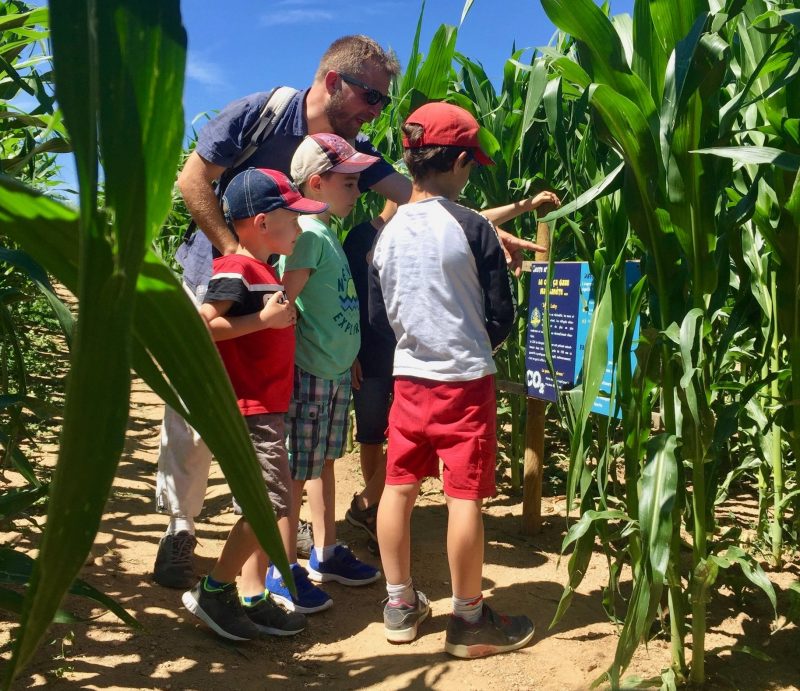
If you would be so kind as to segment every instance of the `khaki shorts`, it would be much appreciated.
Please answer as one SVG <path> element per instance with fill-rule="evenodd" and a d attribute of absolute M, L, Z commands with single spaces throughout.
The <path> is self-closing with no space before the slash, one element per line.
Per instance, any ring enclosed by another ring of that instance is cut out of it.
<path fill-rule="evenodd" d="M 277 414 L 261 414 L 245 416 L 245 418 L 253 445 L 262 470 L 262 476 L 277 519 L 288 517 L 291 498 L 289 462 L 285 444 L 285 430 L 284 413 Z M 236 514 L 242 514 L 242 509 L 233 497 L 233 506 Z"/>

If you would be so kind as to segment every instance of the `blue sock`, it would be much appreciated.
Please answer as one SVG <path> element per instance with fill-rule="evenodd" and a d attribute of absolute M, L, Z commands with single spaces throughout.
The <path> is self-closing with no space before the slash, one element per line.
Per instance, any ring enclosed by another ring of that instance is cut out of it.
<path fill-rule="evenodd" d="M 241 600 L 244 605 L 251 607 L 257 604 L 265 598 L 265 592 L 256 595 L 250 596 L 242 596 Z"/>
<path fill-rule="evenodd" d="M 204 586 L 207 591 L 212 591 L 224 589 L 229 583 L 222 582 L 214 580 L 210 575 L 206 575 L 204 582 Z"/>

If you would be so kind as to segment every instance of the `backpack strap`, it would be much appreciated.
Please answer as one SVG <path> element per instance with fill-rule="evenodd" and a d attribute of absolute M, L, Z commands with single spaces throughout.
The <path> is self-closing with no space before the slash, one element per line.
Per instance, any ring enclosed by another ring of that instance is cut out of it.
<path fill-rule="evenodd" d="M 283 86 L 273 89 L 270 93 L 256 123 L 252 127 L 243 137 L 247 144 L 235 161 L 232 168 L 238 167 L 248 160 L 264 141 L 270 137 L 292 98 L 299 92 L 295 88 Z"/>
<path fill-rule="evenodd" d="M 243 141 L 248 142 L 229 170 L 235 169 L 240 166 L 250 158 L 260 146 L 264 142 L 270 137 L 280 119 L 286 110 L 292 98 L 298 93 L 297 89 L 287 86 L 274 88 L 270 91 L 263 108 L 257 120 L 243 136 Z M 197 227 L 196 222 L 192 218 L 184 234 L 183 240 L 187 241 L 194 233 Z"/>

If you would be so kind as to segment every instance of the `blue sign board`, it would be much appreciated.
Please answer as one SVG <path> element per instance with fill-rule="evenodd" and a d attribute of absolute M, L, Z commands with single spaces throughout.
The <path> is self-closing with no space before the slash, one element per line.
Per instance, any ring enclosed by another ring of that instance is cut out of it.
<path fill-rule="evenodd" d="M 569 390 L 577 384 L 581 376 L 586 341 L 595 304 L 593 277 L 586 262 L 556 262 L 553 266 L 549 296 L 549 328 L 552 362 L 559 390 Z M 544 333 L 548 262 L 533 262 L 531 275 L 526 352 L 526 389 L 529 396 L 550 401 L 556 401 L 556 388 L 545 356 Z M 609 333 L 609 361 L 603 378 L 600 394 L 593 404 L 593 412 L 608 415 L 614 415 L 614 407 L 610 399 L 613 371 L 613 326 Z M 626 266 L 626 281 L 629 288 L 641 277 L 638 262 L 628 262 Z M 633 339 L 638 340 L 639 323 L 637 318 Z"/>

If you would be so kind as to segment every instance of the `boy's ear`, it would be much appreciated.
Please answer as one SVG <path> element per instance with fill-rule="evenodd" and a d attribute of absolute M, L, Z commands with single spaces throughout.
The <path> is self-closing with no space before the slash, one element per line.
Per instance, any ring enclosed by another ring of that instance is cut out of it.
<path fill-rule="evenodd" d="M 305 185 L 309 191 L 316 193 L 320 191 L 321 187 L 322 175 L 314 173 L 310 176 L 306 182 Z"/>
<path fill-rule="evenodd" d="M 455 162 L 455 167 L 462 168 L 469 164 L 471 158 L 470 154 L 463 150 L 458 156 Z"/>
<path fill-rule="evenodd" d="M 261 232 L 268 230 L 267 213 L 258 213 L 252 220 L 254 229 Z"/>

